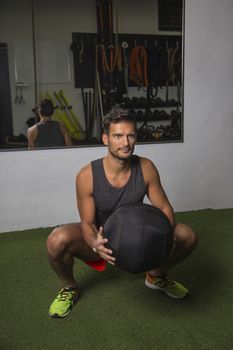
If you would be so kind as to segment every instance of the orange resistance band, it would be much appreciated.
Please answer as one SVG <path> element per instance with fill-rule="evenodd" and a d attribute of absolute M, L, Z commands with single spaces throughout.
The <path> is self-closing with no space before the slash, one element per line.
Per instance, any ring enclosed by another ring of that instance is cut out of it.
<path fill-rule="evenodd" d="M 122 60 L 121 47 L 117 47 L 114 51 L 114 46 L 109 47 L 110 53 L 110 61 L 109 65 L 107 59 L 106 54 L 106 50 L 104 46 L 102 44 L 101 47 L 101 51 L 102 63 L 104 72 L 108 72 L 111 73 L 117 68 L 119 71 L 122 70 Z"/>
<path fill-rule="evenodd" d="M 131 81 L 133 81 L 136 85 L 141 87 L 143 86 L 148 87 L 147 68 L 147 54 L 146 50 L 143 45 L 138 45 L 132 49 L 130 57 L 129 62 L 130 75 L 129 76 Z"/>

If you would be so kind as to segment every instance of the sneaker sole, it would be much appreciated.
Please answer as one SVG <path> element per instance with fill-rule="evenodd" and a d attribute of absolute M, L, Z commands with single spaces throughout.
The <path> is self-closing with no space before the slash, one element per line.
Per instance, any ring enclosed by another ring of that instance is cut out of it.
<path fill-rule="evenodd" d="M 188 297 L 188 293 L 183 296 L 179 297 L 172 294 L 168 292 L 164 289 L 159 287 L 154 284 L 151 283 L 147 281 L 147 278 L 145 281 L 145 285 L 149 288 L 159 290 L 163 292 L 169 296 L 170 297 L 176 299 L 182 299 L 186 297 L 187 295 Z"/>
<path fill-rule="evenodd" d="M 70 314 L 68 313 L 70 313 L 72 308 L 70 308 L 68 312 L 62 315 L 54 314 L 50 314 L 49 312 L 49 316 L 52 318 L 64 318 Z"/>

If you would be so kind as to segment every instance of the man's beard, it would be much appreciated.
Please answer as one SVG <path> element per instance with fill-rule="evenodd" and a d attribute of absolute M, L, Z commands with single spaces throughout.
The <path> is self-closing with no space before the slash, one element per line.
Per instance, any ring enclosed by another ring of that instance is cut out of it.
<path fill-rule="evenodd" d="M 110 154 L 115 158 L 122 161 L 125 161 L 131 158 L 133 154 L 134 150 L 134 148 L 130 148 L 130 152 L 127 156 L 123 157 L 124 156 L 119 156 L 116 152 L 112 151 L 113 150 L 109 147 L 108 149 Z"/>

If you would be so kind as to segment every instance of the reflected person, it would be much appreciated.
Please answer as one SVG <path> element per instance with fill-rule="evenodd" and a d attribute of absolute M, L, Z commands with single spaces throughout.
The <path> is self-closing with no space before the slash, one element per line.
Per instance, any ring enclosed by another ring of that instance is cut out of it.
<path fill-rule="evenodd" d="M 40 121 L 28 129 L 27 133 L 28 143 L 28 148 L 33 149 L 39 147 L 53 147 L 72 146 L 73 144 L 71 139 L 64 125 L 57 121 L 51 120 L 54 112 L 54 108 L 52 102 L 48 99 L 43 99 L 40 103 L 37 110 Z"/>

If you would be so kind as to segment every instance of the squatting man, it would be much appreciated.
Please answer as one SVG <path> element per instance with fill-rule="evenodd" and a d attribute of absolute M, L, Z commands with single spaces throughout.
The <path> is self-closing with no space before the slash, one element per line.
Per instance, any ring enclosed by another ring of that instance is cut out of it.
<path fill-rule="evenodd" d="M 142 203 L 145 196 L 149 198 L 151 204 L 163 211 L 169 220 L 174 230 L 174 244 L 172 252 L 166 262 L 160 267 L 146 273 L 145 282 L 146 287 L 165 292 L 168 296 L 179 299 L 186 297 L 189 293 L 187 288 L 169 277 L 167 273 L 169 269 L 189 256 L 195 247 L 197 242 L 196 235 L 191 228 L 182 223 L 176 223 L 173 209 L 162 186 L 158 170 L 151 160 L 133 154 L 137 136 L 137 127 L 135 121 L 126 110 L 116 109 L 107 114 L 103 122 L 103 131 L 102 138 L 103 144 L 107 146 L 107 153 L 105 157 L 93 161 L 81 169 L 76 177 L 77 204 L 81 220 L 79 223 L 71 223 L 55 228 L 49 236 L 47 242 L 47 249 L 50 264 L 63 286 L 49 308 L 49 316 L 63 318 L 68 315 L 79 296 L 79 288 L 73 274 L 73 266 L 76 258 L 81 259 L 92 267 L 98 270 L 104 270 L 108 263 L 114 265 L 115 261 L 112 251 L 105 246 L 107 240 L 104 236 L 103 226 L 110 214 L 120 206 Z"/>

